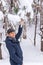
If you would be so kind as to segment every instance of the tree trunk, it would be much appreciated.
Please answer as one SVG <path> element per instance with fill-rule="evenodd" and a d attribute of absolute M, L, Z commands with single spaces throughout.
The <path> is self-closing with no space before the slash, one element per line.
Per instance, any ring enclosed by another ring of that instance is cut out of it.
<path fill-rule="evenodd" d="M 24 21 L 23 32 L 23 39 L 26 39 L 27 38 L 26 31 L 26 23 Z"/>
<path fill-rule="evenodd" d="M 36 15 L 36 19 L 35 26 L 35 30 L 34 41 L 34 47 L 36 44 L 36 36 L 37 24 L 37 13 Z"/>
<path fill-rule="evenodd" d="M 43 35 L 41 36 L 41 51 L 43 51 Z M 43 33 L 42 33 L 43 34 Z"/>
<path fill-rule="evenodd" d="M 1 43 L 0 46 L 0 59 L 2 59 L 1 48 Z"/>

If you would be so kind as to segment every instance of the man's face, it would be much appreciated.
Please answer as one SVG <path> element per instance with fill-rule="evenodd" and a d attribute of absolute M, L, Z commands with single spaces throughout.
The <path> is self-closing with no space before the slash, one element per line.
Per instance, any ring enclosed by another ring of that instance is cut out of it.
<path fill-rule="evenodd" d="M 9 36 L 13 38 L 14 38 L 16 34 L 14 33 L 16 32 L 13 32 L 9 33 Z"/>

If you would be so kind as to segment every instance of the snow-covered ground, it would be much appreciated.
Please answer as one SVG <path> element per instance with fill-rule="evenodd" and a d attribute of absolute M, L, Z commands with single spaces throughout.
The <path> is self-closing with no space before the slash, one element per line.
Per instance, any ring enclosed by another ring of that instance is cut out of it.
<path fill-rule="evenodd" d="M 33 41 L 34 37 L 34 27 L 33 25 L 30 29 L 29 27 L 29 31 L 27 31 L 27 39 L 26 40 L 22 40 L 22 41 L 21 45 L 23 50 L 24 56 L 24 62 L 28 62 L 26 63 L 31 62 L 37 62 L 35 63 L 39 62 L 43 62 L 43 54 L 40 49 L 41 49 L 41 45 L 40 41 L 41 41 L 40 37 L 37 33 L 36 44 L 36 45 L 35 47 L 33 42 L 35 41 Z"/>

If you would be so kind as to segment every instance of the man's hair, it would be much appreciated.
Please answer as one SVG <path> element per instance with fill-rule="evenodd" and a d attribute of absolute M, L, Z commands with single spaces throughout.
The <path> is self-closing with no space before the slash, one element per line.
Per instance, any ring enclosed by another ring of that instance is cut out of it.
<path fill-rule="evenodd" d="M 10 28 L 7 30 L 7 34 L 11 34 L 9 33 L 14 32 L 16 31 L 12 28 Z"/>

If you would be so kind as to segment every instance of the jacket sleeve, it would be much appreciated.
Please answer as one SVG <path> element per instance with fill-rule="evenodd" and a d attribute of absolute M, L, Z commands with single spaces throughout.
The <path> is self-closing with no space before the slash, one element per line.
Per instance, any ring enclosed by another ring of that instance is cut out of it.
<path fill-rule="evenodd" d="M 19 39 L 20 35 L 21 37 L 22 29 L 23 28 L 20 24 L 19 27 L 18 32 L 15 37 L 17 39 Z"/>
<path fill-rule="evenodd" d="M 11 59 L 15 62 L 19 64 L 19 63 L 22 64 L 22 60 L 17 56 L 14 48 L 10 41 L 9 41 L 7 45 L 6 45 L 8 49 L 10 56 Z M 13 50 L 13 51 L 12 52 L 12 50 Z"/>

